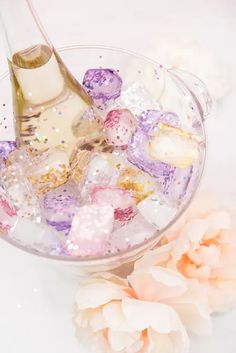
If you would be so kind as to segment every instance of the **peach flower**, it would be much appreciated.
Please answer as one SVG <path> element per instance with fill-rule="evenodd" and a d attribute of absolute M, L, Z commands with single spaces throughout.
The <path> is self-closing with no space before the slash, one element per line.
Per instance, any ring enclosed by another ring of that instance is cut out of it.
<path fill-rule="evenodd" d="M 227 208 L 214 198 L 209 198 L 200 194 L 196 198 L 193 204 L 173 227 L 165 233 L 162 243 L 164 245 L 148 253 L 141 259 L 135 265 L 136 270 L 144 267 L 159 266 L 177 270 L 188 279 L 194 279 L 206 293 L 209 307 L 211 312 L 222 312 L 226 310 L 236 302 L 236 214 L 235 210 Z"/>
<path fill-rule="evenodd" d="M 111 274 L 105 273 L 87 278 L 81 285 L 76 300 L 76 310 L 74 320 L 79 341 L 84 346 L 88 348 L 90 352 L 103 353 L 187 353 L 189 350 L 189 341 L 184 327 L 177 313 L 171 305 L 171 300 L 175 295 L 180 297 L 186 290 L 185 278 L 169 269 L 165 275 L 165 268 L 159 273 L 154 274 L 153 279 L 148 285 L 151 293 L 160 287 L 161 291 L 160 297 L 150 298 L 147 300 L 139 298 L 141 283 L 143 276 L 139 277 L 137 273 L 129 277 L 131 286 L 128 281 Z M 164 303 L 164 297 L 170 298 L 170 304 Z M 159 274 L 161 278 L 156 282 L 155 276 L 159 277 Z"/>
<path fill-rule="evenodd" d="M 136 268 L 135 270 L 128 278 L 130 284 L 135 291 L 139 299 L 153 302 L 164 303 L 172 307 L 176 311 L 180 318 L 186 329 L 202 336 L 210 335 L 212 331 L 212 324 L 206 298 L 205 291 L 196 280 L 188 279 L 176 271 L 158 266 L 148 266 L 150 267 Z"/>

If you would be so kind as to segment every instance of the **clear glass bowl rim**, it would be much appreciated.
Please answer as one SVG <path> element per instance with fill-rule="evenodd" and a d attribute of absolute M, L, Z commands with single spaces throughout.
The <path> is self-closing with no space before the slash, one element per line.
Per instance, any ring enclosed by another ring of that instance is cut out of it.
<path fill-rule="evenodd" d="M 95 266 L 108 265 L 111 263 L 116 263 L 118 264 L 128 262 L 130 258 L 139 254 L 144 251 L 153 248 L 157 243 L 163 233 L 167 231 L 182 215 L 190 205 L 193 199 L 201 181 L 206 159 L 206 147 L 204 150 L 203 162 L 195 188 L 191 196 L 186 204 L 171 222 L 164 228 L 160 231 L 158 231 L 150 238 L 146 241 L 131 247 L 131 248 L 118 253 L 101 256 L 95 256 L 85 257 L 53 255 L 39 252 L 22 245 L 10 238 L 3 235 L 2 238 L 8 243 L 19 249 L 32 255 L 38 256 L 44 259 L 51 260 L 72 264 L 83 267 L 90 267 Z M 149 58 L 144 55 L 136 53 L 135 52 L 117 47 L 101 45 L 94 45 L 72 45 L 55 48 L 59 53 L 61 52 L 77 50 L 104 50 L 122 53 L 136 58 L 152 65 L 158 66 L 166 72 L 170 71 L 156 61 Z M 204 138 L 207 143 L 204 125 L 204 117 L 200 108 L 199 113 L 203 123 L 203 128 Z M 0 76 L 0 82 L 9 76 L 9 72 L 6 72 Z M 193 94 L 189 91 L 190 95 Z M 123 260 L 127 258 L 127 261 Z"/>

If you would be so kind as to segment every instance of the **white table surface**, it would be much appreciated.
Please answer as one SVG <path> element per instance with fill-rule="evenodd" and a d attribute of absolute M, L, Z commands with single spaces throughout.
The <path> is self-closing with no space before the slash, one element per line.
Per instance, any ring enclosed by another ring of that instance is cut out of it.
<path fill-rule="evenodd" d="M 214 49 L 218 56 L 228 68 L 232 81 L 232 88 L 230 93 L 221 103 L 215 116 L 206 123 L 209 137 L 209 153 L 203 184 L 208 185 L 214 190 L 219 190 L 227 195 L 228 199 L 236 203 L 236 152 L 235 145 L 236 123 L 235 109 L 236 93 L 234 89 L 236 81 L 236 43 L 235 39 L 236 23 L 236 0 L 125 0 L 85 0 L 33 0 L 44 25 L 55 45 L 60 46 L 71 44 L 104 44 L 117 46 L 145 53 L 149 45 L 167 33 L 172 33 L 182 36 L 188 35 Z M 2 242 L 0 248 L 0 353 L 84 353 L 74 337 L 74 331 L 71 321 L 74 295 L 78 280 L 71 275 L 58 271 L 53 267 Z M 207 338 L 193 337 L 190 353 L 236 353 L 236 309 L 226 314 L 214 318 L 214 336 Z M 6 68 L 5 61 L 0 60 L 0 75 Z M 4 53 L 0 48 L 1 58 L 3 59 Z"/>

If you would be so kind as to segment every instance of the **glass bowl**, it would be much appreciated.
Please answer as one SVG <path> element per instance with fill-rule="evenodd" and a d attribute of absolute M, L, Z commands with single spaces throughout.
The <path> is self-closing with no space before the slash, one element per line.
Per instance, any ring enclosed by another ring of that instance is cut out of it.
<path fill-rule="evenodd" d="M 111 68 L 117 70 L 122 78 L 125 86 L 129 86 L 134 83 L 141 87 L 145 88 L 158 103 L 164 111 L 174 112 L 180 116 L 182 121 L 189 131 L 202 136 L 205 141 L 204 120 L 209 113 L 211 106 L 211 101 L 206 88 L 202 82 L 196 77 L 182 70 L 167 69 L 158 63 L 140 55 L 124 50 L 116 48 L 100 46 L 72 46 L 59 49 L 58 51 L 62 59 L 66 65 L 79 82 L 82 82 L 85 71 L 90 68 Z M 204 167 L 206 146 L 204 144 L 197 168 L 192 176 L 180 208 L 176 216 L 166 227 L 149 238 L 127 250 L 114 254 L 103 256 L 96 256 L 87 258 L 71 257 L 65 257 L 53 255 L 43 254 L 32 248 L 27 247 L 19 243 L 8 236 L 1 237 L 11 244 L 27 252 L 58 263 L 64 267 L 72 268 L 81 273 L 101 271 L 115 269 L 138 258 L 146 251 L 156 246 L 163 232 L 171 226 L 181 215 L 188 206 L 192 199 L 198 187 Z M 0 79 L 0 119 L 12 117 L 11 88 L 10 79 L 8 73 Z M 8 140 L 14 138 L 13 121 L 0 139 Z"/>

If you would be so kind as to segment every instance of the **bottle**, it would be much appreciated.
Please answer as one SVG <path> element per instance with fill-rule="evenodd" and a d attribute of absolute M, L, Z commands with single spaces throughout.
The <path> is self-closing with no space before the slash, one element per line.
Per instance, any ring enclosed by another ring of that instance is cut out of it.
<path fill-rule="evenodd" d="M 0 0 L 0 9 L 2 21 L 8 52 L 8 61 L 11 75 L 16 135 L 18 147 L 27 146 L 35 153 L 42 152 L 50 148 L 60 147 L 67 151 L 70 157 L 79 143 L 88 143 L 102 134 L 102 124 L 92 100 L 67 68 L 46 35 L 29 0 Z"/>

